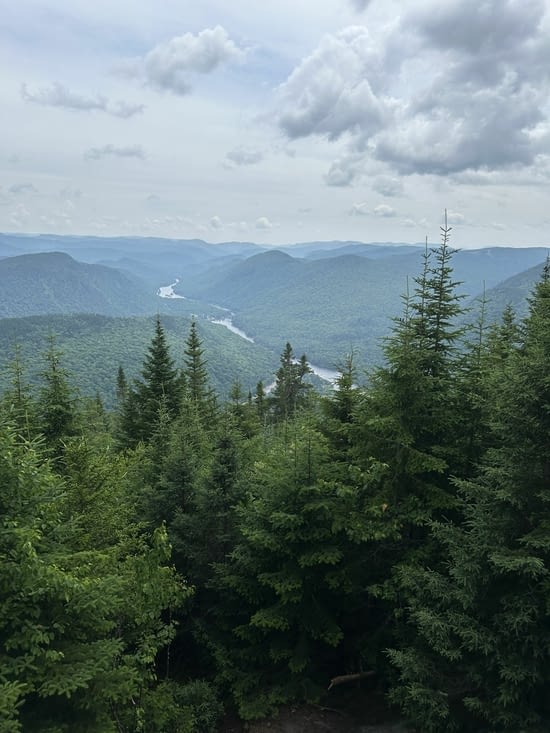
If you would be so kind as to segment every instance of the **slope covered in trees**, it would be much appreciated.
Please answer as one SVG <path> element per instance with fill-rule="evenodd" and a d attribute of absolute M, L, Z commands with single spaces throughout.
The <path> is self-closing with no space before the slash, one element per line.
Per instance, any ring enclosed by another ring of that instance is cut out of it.
<path fill-rule="evenodd" d="M 111 373 L 118 399 L 108 412 L 98 399 L 78 399 L 55 341 L 47 346 L 36 387 L 27 383 L 28 360 L 17 350 L 0 403 L 0 524 L 0 731 L 155 733 L 214 733 L 223 706 L 247 720 L 269 715 L 284 703 L 320 702 L 330 707 L 380 691 L 423 733 L 540 733 L 550 726 L 547 693 L 550 667 L 547 618 L 549 557 L 550 272 L 547 265 L 532 292 L 527 317 L 518 321 L 510 308 L 499 325 L 487 325 L 482 312 L 464 327 L 464 296 L 454 271 L 448 229 L 443 229 L 441 247 L 426 251 L 367 386 L 358 386 L 354 354 L 343 355 L 337 391 L 321 397 L 305 381 L 308 363 L 284 343 L 272 392 L 267 393 L 261 381 L 250 391 L 235 379 L 228 398 L 221 398 L 211 381 L 208 347 L 196 322 L 188 323 L 176 358 L 163 317 L 151 320 L 139 370 L 127 375 L 124 362 Z"/>

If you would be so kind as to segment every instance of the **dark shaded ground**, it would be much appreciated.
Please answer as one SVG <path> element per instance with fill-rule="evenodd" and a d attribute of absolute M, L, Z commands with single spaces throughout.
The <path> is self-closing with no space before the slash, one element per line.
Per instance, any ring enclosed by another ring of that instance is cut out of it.
<path fill-rule="evenodd" d="M 388 709 L 382 696 L 374 692 L 356 693 L 351 699 L 335 701 L 335 707 L 316 705 L 284 706 L 275 718 L 243 723 L 234 716 L 227 716 L 219 728 L 219 733 L 415 733 L 412 729 L 405 726 L 394 712 Z"/>

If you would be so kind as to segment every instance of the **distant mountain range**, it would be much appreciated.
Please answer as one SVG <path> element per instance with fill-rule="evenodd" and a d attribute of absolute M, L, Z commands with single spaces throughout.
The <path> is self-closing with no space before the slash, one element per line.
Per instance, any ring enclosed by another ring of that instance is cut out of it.
<path fill-rule="evenodd" d="M 147 315 L 158 311 L 178 316 L 220 317 L 222 307 L 234 313 L 233 322 L 255 340 L 256 345 L 278 355 L 289 340 L 298 354 L 305 352 L 312 361 L 329 369 L 339 363 L 353 349 L 360 367 L 379 362 L 381 340 L 389 331 L 392 319 L 401 313 L 403 292 L 414 289 L 414 278 L 420 272 L 424 245 L 403 243 L 311 242 L 272 247 L 246 242 L 207 243 L 201 240 L 175 240 L 144 238 L 0 234 L 0 317 L 65 313 L 94 313 L 112 316 Z M 467 296 L 464 302 L 475 307 L 475 299 L 484 290 L 490 301 L 487 312 L 496 319 L 509 301 L 522 313 L 529 292 L 548 254 L 542 247 L 496 248 L 457 251 L 452 262 L 459 292 Z M 173 289 L 186 299 L 162 299 L 156 294 L 159 287 L 177 282 Z"/>

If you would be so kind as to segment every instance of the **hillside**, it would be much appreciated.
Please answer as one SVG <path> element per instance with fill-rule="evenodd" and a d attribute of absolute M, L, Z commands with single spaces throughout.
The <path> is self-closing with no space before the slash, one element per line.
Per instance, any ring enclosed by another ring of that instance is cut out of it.
<path fill-rule="evenodd" d="M 154 296 L 149 294 L 141 283 L 133 277 L 111 268 L 99 265 L 91 265 L 78 262 L 65 253 L 52 252 L 16 256 L 0 260 L 0 279 L 2 286 L 0 293 L 0 317 L 13 317 L 37 314 L 90 312 L 123 315 L 150 313 L 155 305 Z"/>
<path fill-rule="evenodd" d="M 0 319 L 0 388 L 5 387 L 9 378 L 8 365 L 13 358 L 15 345 L 20 344 L 23 361 L 28 367 L 28 378 L 33 382 L 43 368 L 40 356 L 47 348 L 50 334 L 54 334 L 56 344 L 63 353 L 63 363 L 81 394 L 92 395 L 99 392 L 107 405 L 112 405 L 115 397 L 116 376 L 119 365 L 123 366 L 128 377 L 137 376 L 154 331 L 154 317 L 115 318 L 99 315 L 74 315 L 33 316 L 24 318 Z M 259 379 L 269 382 L 278 365 L 278 355 L 242 339 L 221 326 L 200 320 L 196 325 L 204 347 L 211 384 L 225 400 L 237 379 L 245 392 L 253 391 Z M 191 321 L 185 316 L 162 316 L 162 322 L 177 365 L 182 365 L 183 353 Z M 279 353 L 285 345 L 281 343 Z"/>

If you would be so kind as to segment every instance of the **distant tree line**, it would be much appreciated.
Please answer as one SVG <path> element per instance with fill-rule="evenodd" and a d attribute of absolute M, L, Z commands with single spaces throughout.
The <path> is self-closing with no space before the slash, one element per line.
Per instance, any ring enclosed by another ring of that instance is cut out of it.
<path fill-rule="evenodd" d="M 308 365 L 285 344 L 272 390 L 260 383 L 247 394 L 237 381 L 224 404 L 209 384 L 207 359 L 194 322 L 187 336 L 182 364 L 174 363 L 159 316 L 138 379 L 127 379 L 123 364 L 113 378 L 118 396 L 115 409 L 106 411 L 100 397 L 81 399 L 72 389 L 54 338 L 45 356 L 41 385 L 29 387 L 19 350 L 14 354 L 10 384 L 0 404 L 0 733 L 206 733 L 214 731 L 224 706 L 246 720 L 272 715 L 281 704 L 331 699 L 327 689 L 360 678 L 383 692 L 422 733 L 462 732 L 535 733 L 550 728 L 550 511 L 550 266 L 532 291 L 527 317 L 519 323 L 509 308 L 499 325 L 486 326 L 483 305 L 464 328 L 464 307 L 453 277 L 449 229 L 443 228 L 441 246 L 425 253 L 423 265 L 384 344 L 385 360 L 360 387 L 352 353 L 343 359 L 334 393 L 319 396 L 307 381 Z"/>

